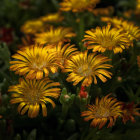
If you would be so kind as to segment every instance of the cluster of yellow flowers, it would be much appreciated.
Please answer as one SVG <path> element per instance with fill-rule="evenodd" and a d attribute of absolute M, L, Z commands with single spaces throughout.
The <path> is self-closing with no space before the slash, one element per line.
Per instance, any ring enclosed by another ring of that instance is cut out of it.
<path fill-rule="evenodd" d="M 123 20 L 122 18 L 113 17 L 115 18 L 106 17 L 102 17 L 101 20 L 105 22 L 107 22 L 111 24 L 112 24 L 112 26 L 118 30 L 120 30 L 122 35 L 123 33 L 125 37 L 126 35 L 126 39 L 123 40 L 127 40 L 130 44 L 132 47 L 133 45 L 133 40 L 138 40 L 136 41 L 140 40 L 140 31 L 139 27 L 134 25 L 134 23 L 126 21 L 127 20 Z"/>
<path fill-rule="evenodd" d="M 70 27 L 58 27 L 56 28 L 51 25 L 52 22 L 60 22 L 65 19 L 61 14 L 61 12 L 59 12 L 40 17 L 39 19 L 28 21 L 21 27 L 21 31 L 26 35 L 26 39 L 27 40 L 23 39 L 23 45 L 20 45 L 20 49 L 12 56 L 13 60 L 9 63 L 11 64 L 10 69 L 24 78 L 19 79 L 19 84 L 10 87 L 8 92 L 12 92 L 11 104 L 19 103 L 18 112 L 22 115 L 28 111 L 28 116 L 32 118 L 37 116 L 39 113 L 40 105 L 42 108 L 42 112 L 43 116 L 47 116 L 47 109 L 46 104 L 49 103 L 55 108 L 55 104 L 53 98 L 57 99 L 59 96 L 61 91 L 59 82 L 54 82 L 48 78 L 50 73 L 54 74 L 60 70 L 64 73 L 68 73 L 67 82 L 73 82 L 74 87 L 81 82 L 81 86 L 90 86 L 92 83 L 97 84 L 97 76 L 102 82 L 106 82 L 107 78 L 111 78 L 112 73 L 107 70 L 113 66 L 107 63 L 107 62 L 112 60 L 102 54 L 98 54 L 94 52 L 104 52 L 108 50 L 114 51 L 114 53 L 118 53 L 123 51 L 123 49 L 129 48 L 133 43 L 134 39 L 138 40 L 140 37 L 140 29 L 132 23 L 116 18 L 112 18 L 106 17 L 101 20 L 108 22 L 107 26 L 101 28 L 99 27 L 86 31 L 83 41 L 88 50 L 81 52 L 75 45 L 70 45 L 71 37 L 76 37 L 76 33 L 74 33 Z M 109 97 L 108 95 L 99 100 L 97 97 L 96 100 L 95 105 L 89 105 L 89 111 L 82 112 L 82 116 L 85 116 L 85 120 L 93 119 L 91 125 L 95 127 L 99 124 L 99 128 L 101 128 L 106 124 L 107 120 L 111 120 L 107 127 L 113 126 L 117 117 L 121 116 L 124 122 L 130 119 L 134 121 L 133 115 L 140 115 L 135 107 L 131 107 L 132 112 L 122 103 L 117 101 L 116 98 Z M 92 10 L 96 5 L 100 1 L 98 0 L 76 0 L 65 0 L 60 3 L 60 11 L 65 11 L 80 12 L 86 10 L 94 13 L 94 14 L 98 13 L 98 10 L 94 11 Z M 88 49 L 92 49 L 94 53 L 90 53 Z"/>
<path fill-rule="evenodd" d="M 47 15 L 35 20 L 31 20 L 26 22 L 21 28 L 21 31 L 26 34 L 27 37 L 30 36 L 30 40 L 28 40 L 28 42 L 24 45 L 36 43 L 45 45 L 47 44 L 54 45 L 58 43 L 59 42 L 68 42 L 70 37 L 74 37 L 76 34 L 72 32 L 72 28 L 64 27 L 59 27 L 55 28 L 50 24 L 54 22 L 59 22 L 63 20 L 65 18 L 59 13 L 53 13 L 48 15 Z"/>

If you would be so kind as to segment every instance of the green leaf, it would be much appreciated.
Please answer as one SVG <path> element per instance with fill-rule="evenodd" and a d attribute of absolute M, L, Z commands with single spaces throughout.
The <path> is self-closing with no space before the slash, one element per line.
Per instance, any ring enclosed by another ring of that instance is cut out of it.
<path fill-rule="evenodd" d="M 78 140 L 78 135 L 79 137 L 78 133 L 75 133 L 66 140 Z"/>
<path fill-rule="evenodd" d="M 27 140 L 36 140 L 36 134 L 37 130 L 35 129 L 33 129 L 30 133 L 28 137 L 27 136 Z"/>
<path fill-rule="evenodd" d="M 0 65 L 2 65 L 4 61 L 4 65 L 1 67 L 1 71 L 2 69 L 3 71 L 9 68 L 10 52 L 7 45 L 4 43 L 0 45 L 0 58 L 1 62 L 0 60 Z"/>
<path fill-rule="evenodd" d="M 16 140 L 21 140 L 21 138 L 20 134 L 17 134 L 15 138 L 13 139 Z"/>

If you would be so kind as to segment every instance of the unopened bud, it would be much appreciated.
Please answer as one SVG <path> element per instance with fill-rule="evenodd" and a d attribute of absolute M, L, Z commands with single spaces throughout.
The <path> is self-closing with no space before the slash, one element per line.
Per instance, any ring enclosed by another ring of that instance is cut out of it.
<path fill-rule="evenodd" d="M 68 95 L 64 95 L 65 100 L 66 99 L 69 99 L 71 97 Z"/>
<path fill-rule="evenodd" d="M 81 89 L 79 93 L 79 97 L 82 98 L 88 98 L 88 94 L 85 90 L 85 87 L 81 86 Z"/>
<path fill-rule="evenodd" d="M 122 82 L 122 77 L 118 76 L 117 79 L 118 82 Z"/>

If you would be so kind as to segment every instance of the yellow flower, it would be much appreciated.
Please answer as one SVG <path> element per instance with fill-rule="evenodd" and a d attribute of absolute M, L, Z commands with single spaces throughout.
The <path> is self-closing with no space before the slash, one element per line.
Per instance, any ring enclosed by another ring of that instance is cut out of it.
<path fill-rule="evenodd" d="M 55 105 L 55 104 L 52 98 L 58 98 L 60 92 L 60 88 L 57 87 L 55 87 L 61 85 L 57 82 L 54 82 L 48 79 L 36 80 L 35 79 L 33 80 L 25 79 L 27 80 L 21 79 L 19 83 L 20 84 L 14 85 L 9 87 L 9 92 L 12 92 L 11 98 L 13 98 L 10 100 L 11 104 L 21 103 L 18 106 L 18 112 L 22 115 L 26 113 L 28 110 L 28 116 L 31 118 L 33 118 L 37 116 L 39 112 L 40 106 L 42 107 L 42 113 L 44 117 L 47 116 L 47 111 L 46 104 L 49 103 L 53 106 L 54 109 Z"/>
<path fill-rule="evenodd" d="M 131 42 L 135 39 L 138 40 L 140 40 L 140 28 L 139 27 L 134 25 L 134 23 L 126 21 L 120 18 L 114 17 L 116 18 L 103 17 L 105 18 L 101 18 L 102 21 L 110 23 L 115 27 L 121 30 L 125 33 L 126 33 L 127 36 Z M 132 43 L 131 44 L 132 46 Z"/>
<path fill-rule="evenodd" d="M 70 72 L 67 79 L 65 79 L 69 82 L 74 82 L 73 85 L 77 85 L 79 82 L 83 80 L 82 85 L 83 86 L 87 86 L 91 85 L 91 84 L 94 78 L 94 83 L 97 84 L 97 81 L 96 76 L 100 78 L 103 82 L 106 82 L 106 77 L 111 78 L 111 76 L 112 74 L 106 70 L 104 69 L 112 67 L 108 64 L 103 64 L 111 59 L 108 59 L 108 58 L 101 55 L 96 55 L 96 57 L 94 52 L 94 54 L 92 53 L 88 55 L 87 52 L 87 51 L 83 52 L 78 53 L 80 54 L 74 55 L 70 60 L 69 59 L 65 65 L 65 69 L 64 72 Z"/>
<path fill-rule="evenodd" d="M 114 8 L 111 6 L 106 7 L 108 8 L 97 8 L 92 10 L 92 12 L 95 16 L 102 15 L 107 16 L 111 15 L 114 11 Z"/>
<path fill-rule="evenodd" d="M 53 14 L 49 14 L 41 17 L 40 20 L 44 22 L 60 22 L 65 18 L 59 14 L 61 13 L 51 13 Z"/>
<path fill-rule="evenodd" d="M 123 110 L 122 120 L 124 124 L 129 120 L 132 120 L 130 121 L 135 122 L 135 120 L 133 116 L 135 115 L 136 116 L 140 116 L 140 113 L 137 111 L 140 110 L 140 108 L 135 107 L 138 106 L 132 102 L 133 103 L 125 104 L 127 103 L 122 103 L 122 112 Z"/>
<path fill-rule="evenodd" d="M 140 55 L 138 56 L 137 57 L 137 64 L 140 69 Z"/>
<path fill-rule="evenodd" d="M 123 21 L 123 19 L 122 18 L 114 17 L 113 18 L 109 17 L 101 17 L 101 21 L 106 22 L 111 24 L 115 27 L 117 27 L 121 25 Z"/>
<path fill-rule="evenodd" d="M 60 9 L 60 10 L 65 11 L 80 12 L 85 10 L 89 10 L 90 11 L 95 7 L 97 3 L 99 3 L 100 0 L 62 0 L 64 1 L 60 3 L 61 8 Z"/>
<path fill-rule="evenodd" d="M 23 75 L 27 76 L 25 77 L 31 79 L 37 78 L 35 79 L 42 79 L 44 73 L 45 77 L 48 76 L 49 72 L 55 73 L 56 71 L 57 73 L 57 65 L 55 57 L 53 53 L 48 53 L 48 51 L 47 47 L 42 48 L 44 47 L 37 45 L 29 47 L 27 47 L 22 49 L 18 51 L 17 52 L 16 54 L 12 56 L 12 58 L 16 59 L 10 62 L 12 65 L 10 67 L 10 68 L 12 71 L 16 71 L 16 74 Z"/>
<path fill-rule="evenodd" d="M 99 130 L 100 129 L 106 124 L 108 120 L 110 121 L 107 127 L 108 128 L 113 126 L 114 125 L 117 118 L 117 117 L 121 116 L 122 111 L 121 108 L 121 103 L 117 101 L 117 99 L 112 97 L 108 97 L 111 95 L 108 95 L 99 100 L 98 96 L 96 99 L 95 105 L 93 104 L 94 105 L 89 105 L 88 107 L 88 111 L 81 112 L 83 113 L 80 115 L 85 117 L 85 119 L 83 120 L 87 121 L 92 120 L 91 122 L 91 126 L 95 127 L 99 126 Z"/>
<path fill-rule="evenodd" d="M 133 23 L 127 21 L 123 21 L 125 22 L 122 22 L 122 24 L 119 28 L 123 29 L 126 33 L 128 37 L 130 40 L 131 41 L 133 41 L 135 39 L 136 40 L 140 40 L 140 28 L 139 27 L 134 25 Z"/>
<path fill-rule="evenodd" d="M 86 31 L 87 35 L 83 36 L 85 37 L 84 41 L 87 41 L 88 47 L 87 45 L 87 49 L 93 49 L 93 52 L 100 51 L 98 52 L 103 52 L 107 50 L 112 50 L 115 52 L 113 53 L 118 53 L 123 51 L 123 49 L 124 49 L 130 45 L 130 41 L 129 40 L 126 36 L 125 33 L 124 34 L 120 28 L 119 30 L 115 28 L 110 29 L 111 25 L 108 24 L 107 26 L 102 28 L 98 27 L 95 29 L 90 30 Z"/>
<path fill-rule="evenodd" d="M 26 34 L 33 34 L 44 31 L 45 27 L 42 21 L 40 20 L 28 20 L 30 21 L 26 21 L 21 28 L 21 31 Z"/>
<path fill-rule="evenodd" d="M 50 53 L 54 52 L 55 54 L 55 56 L 57 60 L 58 65 L 63 69 L 64 66 L 67 60 L 69 60 L 71 57 L 79 52 L 77 49 L 78 48 L 73 47 L 76 45 L 70 45 L 69 43 L 65 45 L 61 42 L 59 42 L 57 46 L 56 44 L 56 46 L 49 49 L 48 52 Z"/>
<path fill-rule="evenodd" d="M 54 44 L 54 45 L 58 43 L 58 42 L 62 42 L 69 41 L 69 38 L 73 37 L 74 35 L 75 37 L 75 33 L 73 33 L 71 28 L 69 28 L 59 27 L 55 29 L 52 27 L 46 32 L 44 32 L 36 35 L 35 42 L 41 44 Z"/>

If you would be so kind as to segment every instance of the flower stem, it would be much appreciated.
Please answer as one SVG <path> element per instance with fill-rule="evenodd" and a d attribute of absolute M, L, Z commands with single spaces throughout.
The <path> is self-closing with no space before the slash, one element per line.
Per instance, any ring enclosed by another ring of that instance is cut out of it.
<path fill-rule="evenodd" d="M 79 39 L 82 40 L 84 35 L 84 26 L 85 28 L 84 22 L 84 18 L 85 17 L 81 16 L 79 24 Z"/>
<path fill-rule="evenodd" d="M 62 106 L 62 118 L 65 119 L 68 111 L 68 105 L 67 107 L 64 103 Z"/>
<path fill-rule="evenodd" d="M 82 42 L 81 42 L 84 36 L 84 31 L 85 27 L 84 18 L 83 14 L 80 15 L 80 20 L 78 25 L 79 27 L 78 26 L 79 30 L 78 39 L 80 43 L 79 44 L 81 52 L 82 51 L 86 50 L 85 49 L 85 48 Z"/>

